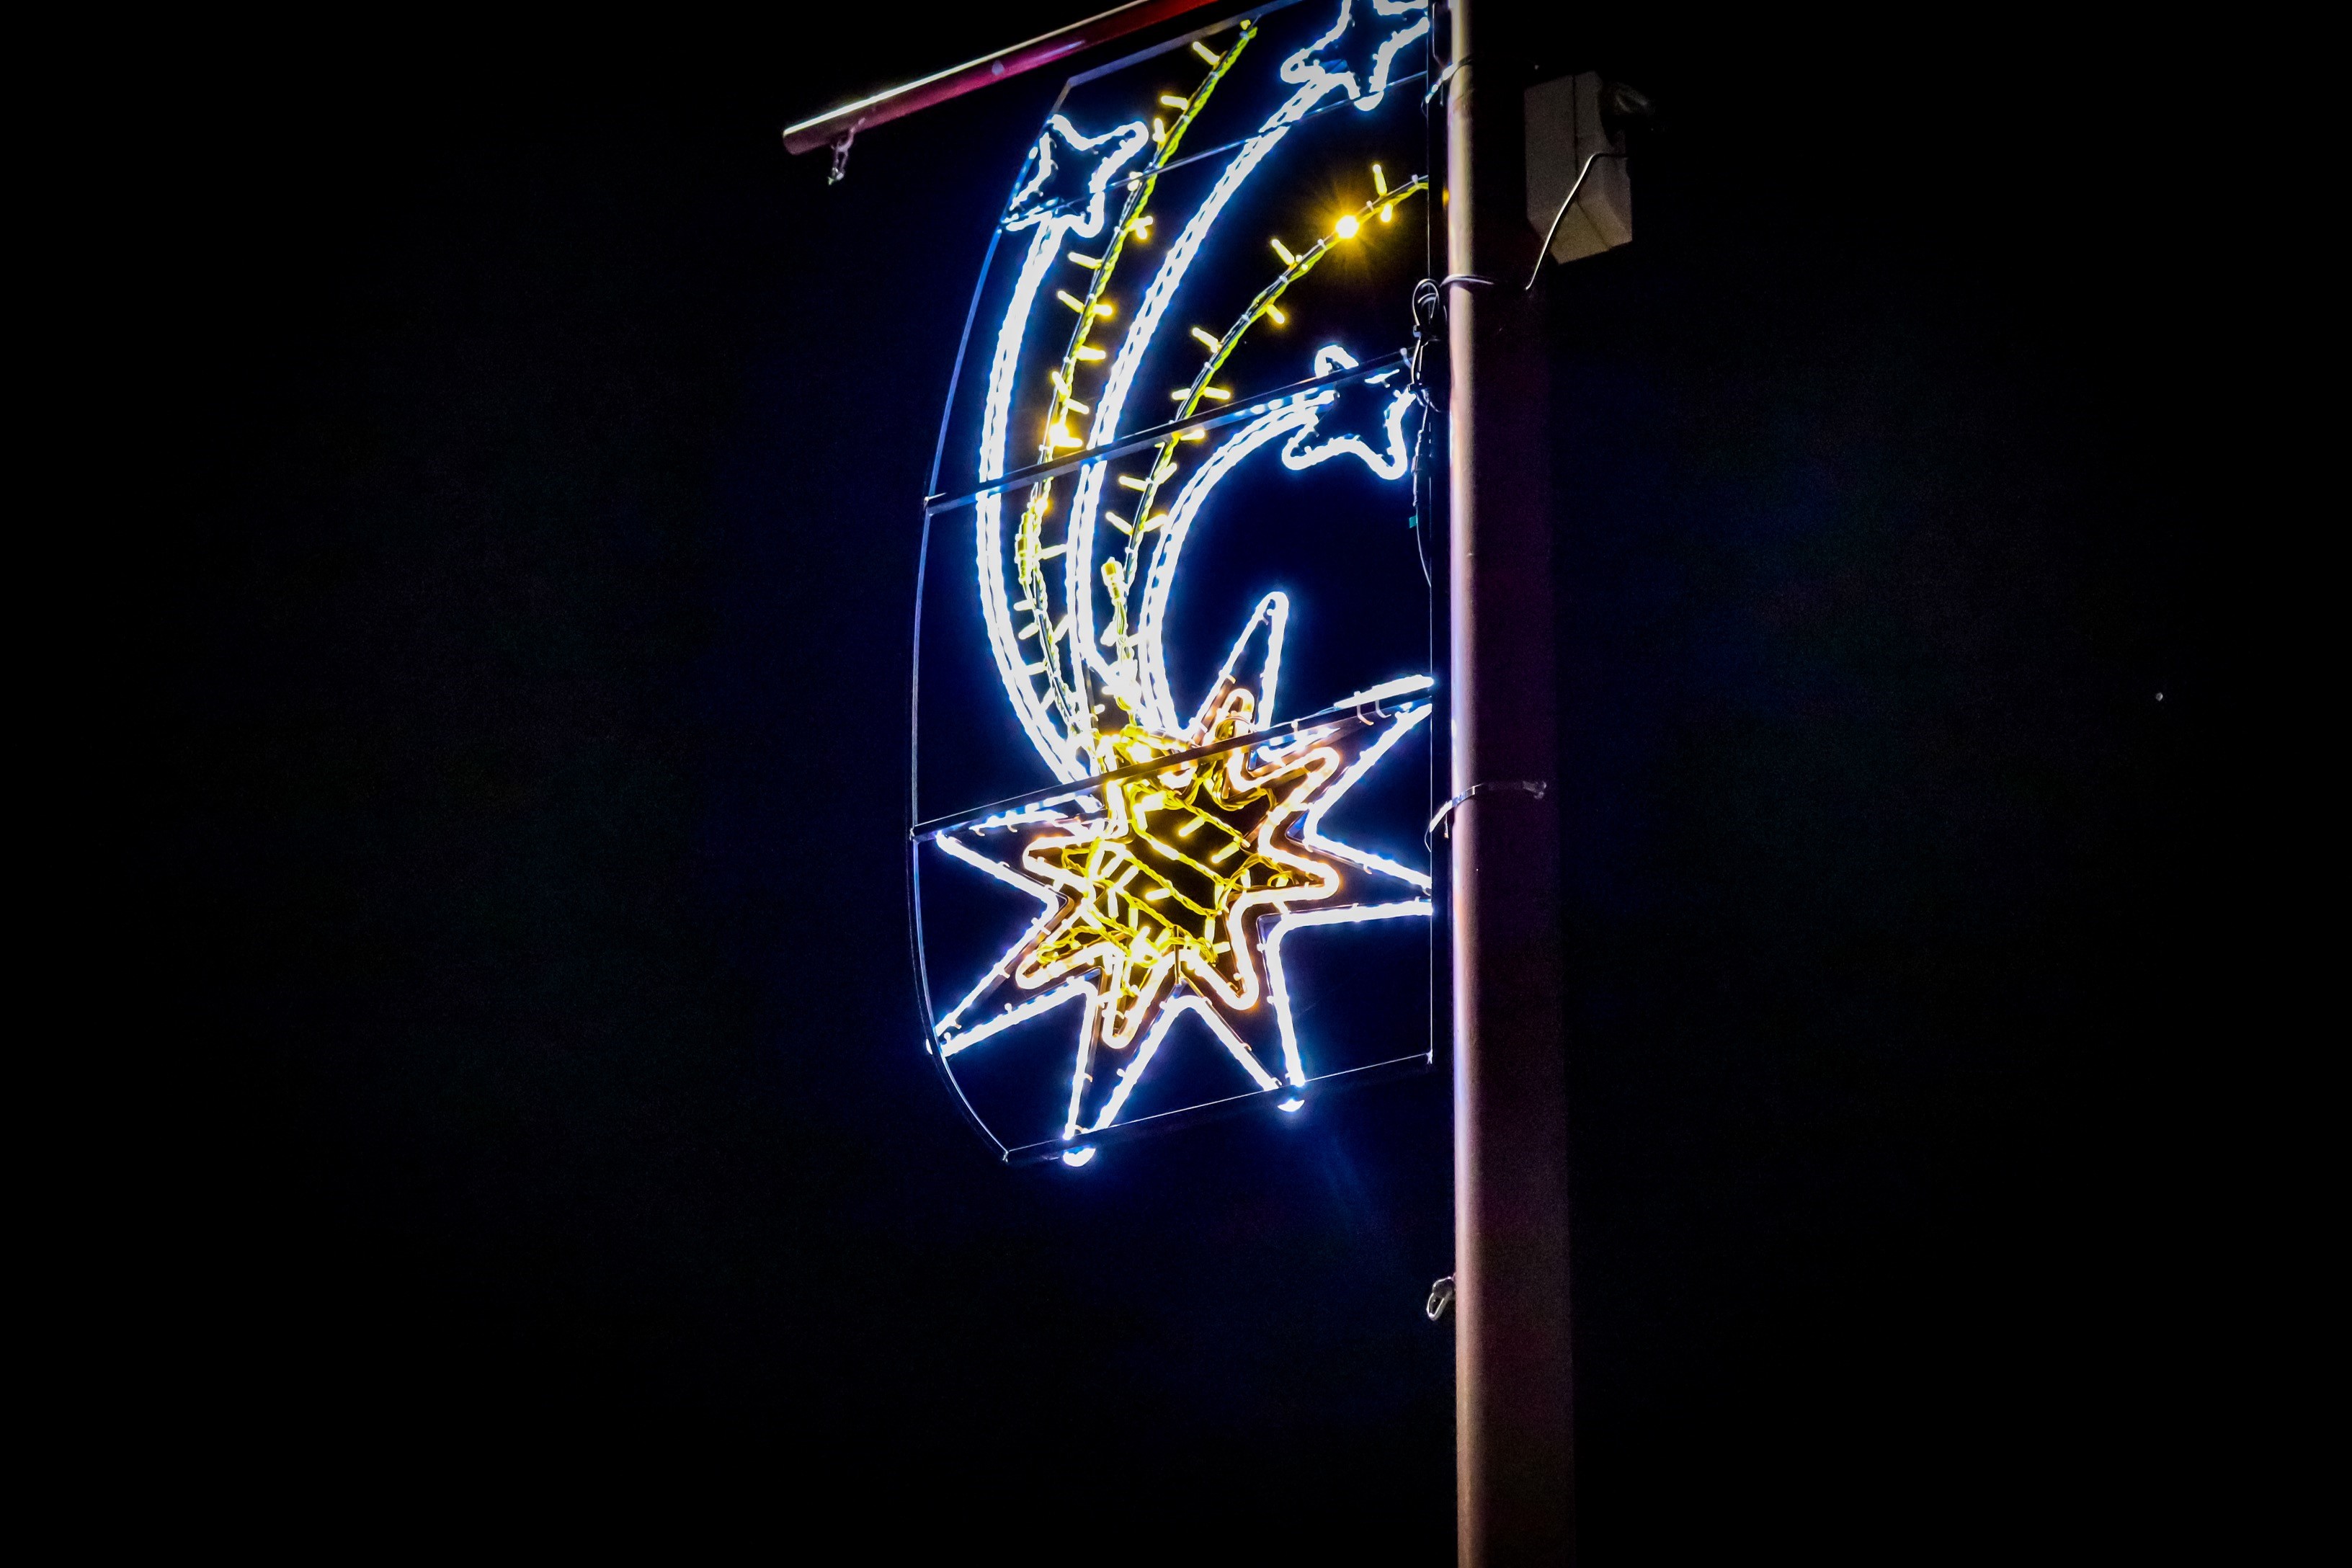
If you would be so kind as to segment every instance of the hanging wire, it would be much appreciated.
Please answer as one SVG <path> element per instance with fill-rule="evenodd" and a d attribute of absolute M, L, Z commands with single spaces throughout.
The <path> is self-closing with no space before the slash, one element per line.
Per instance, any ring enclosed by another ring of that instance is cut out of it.
<path fill-rule="evenodd" d="M 1414 531 L 1424 582 L 1433 593 L 1433 574 L 1426 549 L 1424 522 L 1430 517 L 1434 498 L 1433 488 L 1425 489 L 1423 460 L 1432 420 L 1444 413 L 1432 393 L 1425 360 L 1429 350 L 1444 342 L 1444 289 L 1454 286 L 1493 287 L 1491 279 L 1469 274 L 1455 274 L 1440 279 L 1423 278 L 1414 284 L 1411 297 L 1413 344 L 1409 356 L 1409 389 L 1421 407 L 1412 458 L 1412 515 L 1409 524 Z"/>
<path fill-rule="evenodd" d="M 1409 524 L 1414 533 L 1416 551 L 1426 586 L 1433 593 L 1433 574 L 1427 549 L 1427 522 L 1433 497 L 1425 487 L 1428 476 L 1423 462 L 1432 418 L 1439 413 L 1425 376 L 1425 355 L 1433 343 L 1442 340 L 1443 294 L 1438 283 L 1425 277 L 1414 284 L 1411 298 L 1413 345 L 1411 352 L 1408 389 L 1417 400 L 1419 414 L 1410 468 L 1412 512 Z"/>
<path fill-rule="evenodd" d="M 1545 235 L 1523 292 L 1531 291 L 1538 279 L 1545 260 L 1549 255 L 1553 242 L 1568 212 L 1576 200 L 1594 164 L 1601 159 L 1623 159 L 1628 154 L 1618 151 L 1602 151 L 1589 154 L 1585 159 Z"/>

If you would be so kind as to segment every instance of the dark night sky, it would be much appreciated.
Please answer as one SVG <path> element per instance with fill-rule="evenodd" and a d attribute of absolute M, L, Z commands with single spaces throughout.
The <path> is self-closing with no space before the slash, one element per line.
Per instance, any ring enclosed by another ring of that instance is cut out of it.
<path fill-rule="evenodd" d="M 868 136 L 837 190 L 774 135 L 798 111 L 1065 20 L 1031 6 L 912 38 L 904 19 L 566 44 L 419 37 L 317 42 L 301 68 L 213 38 L 185 111 L 208 155 L 156 200 L 180 251 L 159 331 L 176 477 L 158 627 L 163 815 L 184 1156 L 162 1202 L 203 1305 L 174 1328 L 173 1387 L 285 1462 L 520 1476 L 540 1458 L 663 1476 L 683 1468 L 788 1544 L 849 1513 L 869 1535 L 1055 1555 L 1204 1539 L 1244 1563 L 1286 1541 L 1379 1542 L 1373 1561 L 1444 1561 L 1451 1543 L 1451 1342 L 1419 1310 L 1451 1247 L 1444 1080 L 1410 1079 L 1320 1105 L 1298 1125 L 1238 1120 L 1120 1150 L 1082 1173 L 998 1169 L 940 1092 L 917 1040 L 899 859 L 912 522 L 973 267 L 1050 80 L 1038 77 Z M 2155 1243 L 2179 1194 L 2147 1108 L 2197 1004 L 2182 964 L 2188 777 L 2203 696 L 2191 602 L 2204 547 L 2179 365 L 2199 349 L 2143 222 L 2169 176 L 2140 151 L 2158 78 L 2091 41 L 1710 37 L 1664 23 L 1551 46 L 1542 74 L 1592 67 L 1639 84 L 1664 109 L 1633 163 L 1637 243 L 1555 277 L 1552 305 L 1580 1491 L 1591 1562 L 1650 1562 L 1767 1541 L 1880 1562 L 2084 1529 L 2156 1408 L 2132 1368 L 2169 1331 Z"/>

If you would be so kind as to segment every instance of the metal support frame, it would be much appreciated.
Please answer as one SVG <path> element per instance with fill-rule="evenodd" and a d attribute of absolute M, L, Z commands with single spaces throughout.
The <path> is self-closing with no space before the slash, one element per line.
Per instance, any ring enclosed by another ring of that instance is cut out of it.
<path fill-rule="evenodd" d="M 927 517 L 970 505 L 982 497 L 1024 489 L 1040 481 L 1157 447 L 1172 437 L 1213 429 L 1259 416 L 1276 404 L 1355 383 L 1411 371 L 1410 356 L 1402 349 L 1358 366 L 1297 381 L 1252 398 L 1248 403 L 1215 408 L 1151 426 L 1098 447 L 1087 447 L 1064 458 L 1015 469 L 991 483 L 954 495 L 937 494 L 925 498 L 924 510 Z"/>
<path fill-rule="evenodd" d="M 1276 745 L 1289 738 L 1338 728 L 1349 723 L 1369 727 L 1378 720 L 1430 703 L 1432 688 L 1424 684 L 1410 692 L 1383 697 L 1367 696 L 1337 703 L 1295 719 L 1270 723 L 1265 727 L 1075 781 L 1011 796 L 952 816 L 914 824 L 909 837 L 921 841 L 1023 810 L 1076 801 L 1111 783 L 1150 776 L 1242 748 Z"/>

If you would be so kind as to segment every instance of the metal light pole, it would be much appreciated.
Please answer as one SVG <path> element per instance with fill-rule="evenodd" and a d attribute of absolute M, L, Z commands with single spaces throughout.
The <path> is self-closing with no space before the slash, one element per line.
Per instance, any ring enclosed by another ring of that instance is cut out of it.
<path fill-rule="evenodd" d="M 1465 1568 L 1567 1563 L 1573 1550 L 1565 1101 L 1558 940 L 1558 827 L 1549 784 L 1554 770 L 1554 662 L 1542 311 L 1520 287 L 1538 252 L 1526 212 L 1520 58 L 1503 0 L 1452 0 L 1446 201 L 1451 451 L 1452 816 L 1458 1557 Z"/>

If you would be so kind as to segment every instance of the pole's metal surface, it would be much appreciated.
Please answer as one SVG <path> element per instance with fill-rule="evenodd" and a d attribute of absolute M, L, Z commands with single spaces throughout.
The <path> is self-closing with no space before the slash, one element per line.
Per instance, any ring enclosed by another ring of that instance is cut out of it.
<path fill-rule="evenodd" d="M 1567 1232 L 1566 1115 L 1559 963 L 1557 791 L 1484 790 L 1460 806 L 1452 819 L 1458 1553 L 1464 1568 L 1567 1563 L 1573 1548 Z M 1495 279 L 1495 286 L 1449 285 L 1453 793 L 1498 780 L 1551 780 L 1555 775 L 1555 685 L 1544 341 L 1540 305 L 1516 286 L 1536 257 L 1536 237 L 1525 217 L 1522 77 L 1507 0 L 1451 0 L 1453 78 L 1447 109 L 1447 273 Z"/>

